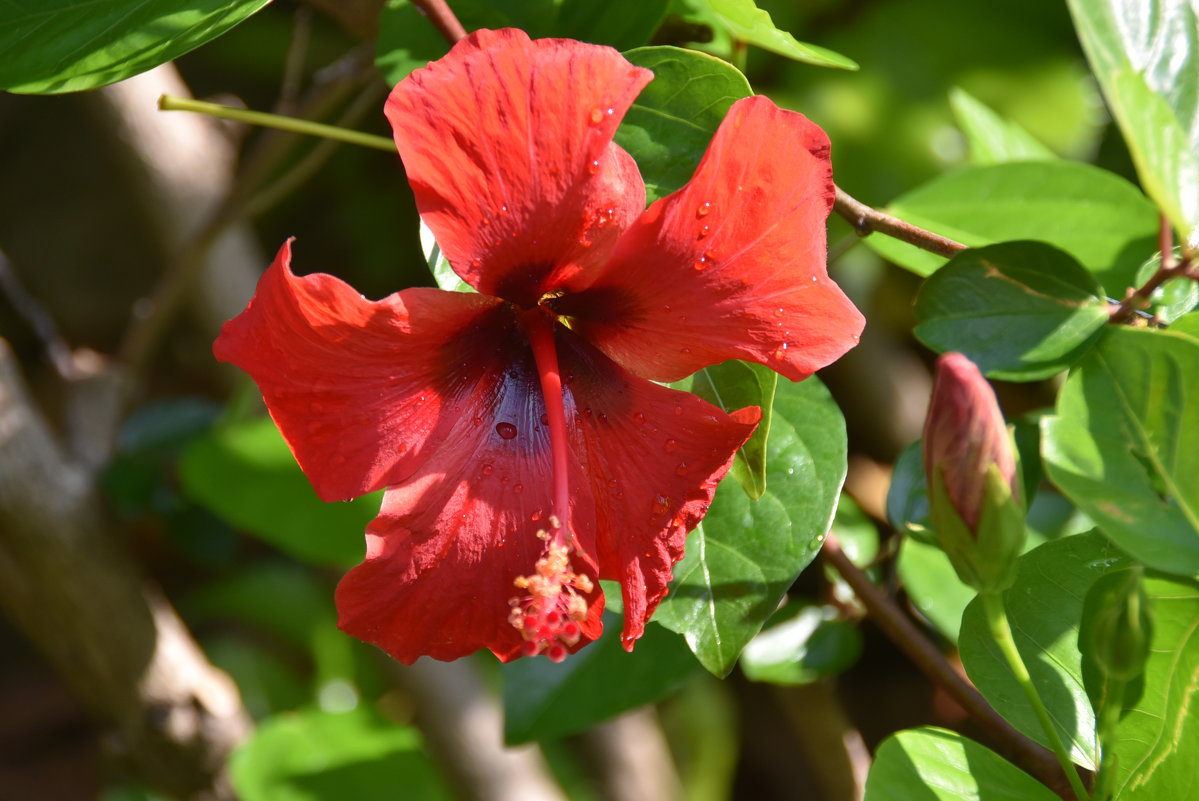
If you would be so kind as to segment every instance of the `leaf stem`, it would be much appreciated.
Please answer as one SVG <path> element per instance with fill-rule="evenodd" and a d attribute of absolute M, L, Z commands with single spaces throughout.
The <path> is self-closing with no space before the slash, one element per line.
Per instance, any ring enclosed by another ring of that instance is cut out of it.
<path fill-rule="evenodd" d="M 1170 223 L 1163 214 L 1160 219 L 1158 245 L 1159 243 L 1160 265 L 1156 272 L 1139 288 L 1129 288 L 1124 298 L 1119 304 L 1111 306 L 1109 313 L 1109 323 L 1127 323 L 1134 319 L 1148 303 L 1153 292 L 1166 282 L 1174 278 L 1181 277 L 1199 281 L 1199 263 L 1194 262 L 1189 255 L 1180 260 L 1176 259 L 1174 252 L 1173 230 Z"/>
<path fill-rule="evenodd" d="M 426 16 L 443 37 L 452 45 L 467 35 L 465 28 L 452 11 L 445 0 L 412 0 L 413 5 Z"/>
<path fill-rule="evenodd" d="M 925 250 L 949 258 L 968 247 L 964 244 L 918 227 L 893 216 L 872 208 L 855 199 L 837 186 L 833 210 L 849 222 L 861 237 L 877 232 L 903 241 Z"/>
<path fill-rule="evenodd" d="M 1068 753 L 1031 678 L 1026 665 L 1016 645 L 1010 626 L 1001 593 L 980 593 L 989 630 L 1020 687 L 1027 697 L 1057 759 L 1079 801 L 1089 801 L 1089 796 Z"/>
<path fill-rule="evenodd" d="M 829 531 L 820 554 L 822 560 L 842 576 L 865 606 L 872 620 L 892 642 L 898 646 L 929 679 L 942 688 L 995 738 L 1009 749 L 1014 762 L 1066 799 L 1070 795 L 1056 758 L 1045 748 L 1014 728 L 993 709 L 976 689 L 955 670 L 936 647 L 883 591 L 847 557 L 834 533 Z"/>
<path fill-rule="evenodd" d="M 390 138 L 360 132 L 334 126 L 291 117 L 227 106 L 164 94 L 160 97 L 158 107 L 164 111 L 189 111 L 204 114 L 208 116 L 315 136 L 395 153 L 395 145 Z"/>

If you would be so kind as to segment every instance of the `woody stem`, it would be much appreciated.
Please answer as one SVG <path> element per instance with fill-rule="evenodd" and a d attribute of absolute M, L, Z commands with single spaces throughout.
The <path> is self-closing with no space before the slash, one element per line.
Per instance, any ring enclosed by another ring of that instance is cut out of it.
<path fill-rule="evenodd" d="M 570 501 L 568 473 L 568 444 L 563 389 L 558 361 L 554 330 L 556 324 L 554 318 L 541 307 L 524 312 L 521 320 L 531 345 L 542 391 L 549 429 L 553 479 L 554 483 L 553 494 L 554 514 L 558 521 L 557 529 L 554 533 L 555 539 L 564 545 L 568 544 L 570 535 L 569 505 Z"/>

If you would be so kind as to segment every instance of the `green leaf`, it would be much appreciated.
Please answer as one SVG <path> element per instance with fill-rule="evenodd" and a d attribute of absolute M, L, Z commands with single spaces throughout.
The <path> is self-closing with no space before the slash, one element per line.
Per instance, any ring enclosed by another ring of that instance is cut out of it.
<path fill-rule="evenodd" d="M 1097 277 L 1109 295 L 1121 296 L 1145 258 L 1155 249 L 1158 226 L 1157 210 L 1132 184 L 1107 171 L 1081 163 L 1058 161 L 1031 163 L 1010 163 L 966 168 L 936 178 L 901 196 L 887 210 L 900 218 L 973 247 L 1013 240 L 1039 240 L 1066 251 Z M 921 275 L 929 275 L 945 263 L 943 258 L 888 237 L 873 235 L 864 240 L 881 255 Z"/>
<path fill-rule="evenodd" d="M 1193 405 L 1199 394 L 1199 341 L 1167 331 L 1112 327 L 1067 382 L 1058 399 L 1056 415 L 1043 421 L 1043 457 L 1050 479 L 1117 544 L 1150 567 L 1179 575 L 1199 574 L 1199 418 Z"/>
<path fill-rule="evenodd" d="M 704 522 L 689 535 L 684 559 L 676 566 L 674 583 L 653 619 L 682 635 L 705 668 L 719 677 L 731 671 L 743 646 L 759 631 L 797 575 L 814 558 L 831 523 L 846 470 L 846 438 L 843 415 L 823 385 L 814 377 L 799 383 L 780 382 L 776 392 L 771 430 L 767 445 L 767 489 L 756 502 L 729 482 L 722 482 Z"/>
<path fill-rule="evenodd" d="M 1050 541 L 1021 556 L 1014 584 L 1003 595 L 1017 647 L 1064 743 L 1076 762 L 1091 770 L 1096 765 L 1095 718 L 1083 681 L 1078 636 L 1085 594 L 1093 582 L 1104 574 L 1130 566 L 1131 560 L 1096 531 Z M 968 605 L 962 621 L 959 650 L 968 675 L 989 702 L 1011 724 L 1031 738 L 1046 745 L 1046 737 L 1028 701 L 991 636 L 980 600 Z"/>
<path fill-rule="evenodd" d="M 959 579 L 949 559 L 938 546 L 907 537 L 902 543 L 897 568 L 904 589 L 912 603 L 944 637 L 954 643 L 958 640 L 962 617 L 967 606 L 977 594 Z"/>
<path fill-rule="evenodd" d="M 957 733 L 932 727 L 924 727 L 900 732 L 889 737 L 879 746 L 866 783 L 864 801 L 1057 801 L 1058 796 L 1027 774 L 987 748 Z"/>
<path fill-rule="evenodd" d="M 179 463 L 180 477 L 184 493 L 230 524 L 305 562 L 346 567 L 361 562 L 365 548 L 363 531 L 379 510 L 380 496 L 376 493 L 345 503 L 324 503 L 317 497 L 273 423 L 265 417 L 222 427 L 194 441 L 185 451 Z"/>
<path fill-rule="evenodd" d="M 233 786 L 242 801 L 379 801 L 396 799 L 397 788 L 403 788 L 404 797 L 448 801 L 453 797 L 422 750 L 419 734 L 412 728 L 398 725 L 365 708 L 350 712 L 333 714 L 309 710 L 279 714 L 261 722 L 249 739 L 234 752 L 229 765 Z"/>
<path fill-rule="evenodd" d="M 935 544 L 936 540 L 932 528 L 927 489 L 927 480 L 923 465 L 922 440 L 917 440 L 904 449 L 893 465 L 891 484 L 888 491 L 886 506 L 888 520 L 893 528 L 927 544 Z"/>
<path fill-rule="evenodd" d="M 1199 762 L 1194 757 L 1199 751 L 1199 731 L 1193 706 L 1199 703 L 1199 601 L 1199 586 L 1194 581 L 1149 576 L 1143 581 L 1155 628 L 1144 675 L 1144 693 L 1135 706 L 1125 714 L 1119 725 L 1113 749 L 1116 763 L 1115 796 L 1121 801 L 1153 801 L 1190 798 L 1199 784 Z"/>
<path fill-rule="evenodd" d="M 961 88 L 956 87 L 950 90 L 950 104 L 956 120 L 966 139 L 969 150 L 969 159 L 972 164 L 980 165 L 1013 162 L 1057 160 L 1056 155 L 1020 126 L 999 116 L 996 112 Z"/>
<path fill-rule="evenodd" d="M 657 46 L 633 49 L 623 54 L 634 64 L 652 70 L 655 76 L 630 108 L 615 136 L 615 141 L 635 158 L 645 181 L 648 198 L 651 202 L 673 192 L 689 181 L 712 136 L 735 101 L 751 95 L 752 91 L 744 76 L 732 66 L 712 56 L 674 47 Z"/>
<path fill-rule="evenodd" d="M 1199 244 L 1199 108 L 1199 8 L 1186 0 L 1165 0 L 1149 3 L 1138 0 L 1068 0 L 1080 40 L 1130 150 L 1143 187 L 1192 246 Z"/>
<path fill-rule="evenodd" d="M 854 664 L 861 652 L 863 638 L 857 627 L 841 619 L 838 609 L 834 606 L 805 605 L 786 619 L 761 631 L 743 650 L 739 663 L 743 671 L 750 680 L 785 685 L 807 684 L 824 677 L 838 675 Z M 779 614 L 787 615 L 786 609 Z"/>
<path fill-rule="evenodd" d="M 1145 310 L 1155 316 L 1165 325 L 1169 325 L 1199 306 L 1199 281 L 1184 276 L 1180 276 L 1166 281 L 1151 293 L 1149 305 Z M 1161 253 L 1156 253 L 1143 264 L 1134 281 L 1137 286 L 1144 286 L 1161 267 Z M 1182 258 L 1182 248 L 1174 247 L 1174 256 L 1177 260 Z"/>
<path fill-rule="evenodd" d="M 505 740 L 510 745 L 536 740 L 549 740 L 581 731 L 630 709 L 660 700 L 680 686 L 698 667 L 692 654 L 679 636 L 651 622 L 631 653 L 624 650 L 620 642 L 621 618 L 609 612 L 604 617 L 605 630 L 601 638 L 560 663 L 538 658 L 517 660 L 502 666 Z"/>
<path fill-rule="evenodd" d="M 54 94 L 95 88 L 111 84 L 146 71 L 182 55 L 223 34 L 268 4 L 269 0 L 144 0 L 134 3 L 117 0 L 39 0 L 35 2 L 0 3 L 0 90 L 21 93 Z"/>
<path fill-rule="evenodd" d="M 777 28 L 768 12 L 758 8 L 753 0 L 704 0 L 721 24 L 735 40 L 747 43 L 799 62 L 820 66 L 851 70 L 858 70 L 858 63 L 829 49 L 798 41 L 789 33 Z"/>
<path fill-rule="evenodd" d="M 421 246 L 431 273 L 437 286 L 445 291 L 468 292 L 477 291 L 455 272 L 438 245 L 430 228 L 421 220 L 419 228 L 419 235 Z"/>
<path fill-rule="evenodd" d="M 937 352 L 956 351 L 966 354 L 989 377 L 1014 381 L 1041 380 L 1062 371 L 1084 355 L 1110 318 L 1098 282 L 1068 254 L 1040 242 L 1009 242 L 961 252 L 924 282 L 914 306 L 918 322 L 914 333 L 923 343 Z"/>
<path fill-rule="evenodd" d="M 1199 342 L 1199 312 L 1192 312 L 1181 317 L 1171 324 L 1169 331 L 1172 333 L 1189 336 Z"/>
<path fill-rule="evenodd" d="M 733 360 L 706 368 L 685 381 L 685 390 L 693 392 L 719 408 L 730 411 L 750 406 L 758 406 L 762 411 L 762 417 L 754 434 L 738 452 L 730 473 L 753 500 L 759 499 L 766 490 L 766 446 L 771 425 L 772 407 L 779 374 L 763 366 Z"/>

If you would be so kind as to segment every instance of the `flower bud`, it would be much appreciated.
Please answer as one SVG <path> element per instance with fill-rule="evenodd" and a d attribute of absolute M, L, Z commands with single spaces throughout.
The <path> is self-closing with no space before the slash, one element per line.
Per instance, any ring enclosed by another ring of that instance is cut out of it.
<path fill-rule="evenodd" d="M 1086 597 L 1079 640 L 1084 659 L 1090 659 L 1105 678 L 1131 681 L 1142 673 L 1149 654 L 1152 637 L 1152 624 L 1148 599 L 1141 582 L 1142 570 L 1139 566 L 1107 574 L 1096 581 Z"/>
<path fill-rule="evenodd" d="M 923 443 L 925 468 L 930 489 L 935 471 L 940 470 L 948 498 L 969 530 L 976 532 L 981 513 L 988 469 L 994 464 L 1002 478 L 1015 494 L 1016 465 L 1010 437 L 993 391 L 976 366 L 961 353 L 946 353 L 938 359 L 934 388 L 925 425 Z"/>
<path fill-rule="evenodd" d="M 938 539 L 963 581 L 981 592 L 998 591 L 1009 585 L 1025 534 L 1023 510 L 1018 503 L 1017 467 L 1012 441 L 993 391 L 976 366 L 960 353 L 946 353 L 939 358 L 933 392 L 924 431 L 923 448 L 932 522 Z"/>

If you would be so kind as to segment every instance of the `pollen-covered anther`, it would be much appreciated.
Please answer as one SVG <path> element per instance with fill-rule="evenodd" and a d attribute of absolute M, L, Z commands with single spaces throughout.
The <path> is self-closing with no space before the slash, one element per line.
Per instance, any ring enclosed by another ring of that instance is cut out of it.
<path fill-rule="evenodd" d="M 510 598 L 509 623 L 521 633 L 525 641 L 522 647 L 524 655 L 531 656 L 543 653 L 552 661 L 559 662 L 565 658 L 570 647 L 578 643 L 582 633 L 581 624 L 586 620 L 588 604 L 583 596 L 593 591 L 594 585 L 588 576 L 572 572 L 569 556 L 569 547 L 552 540 L 547 543 L 544 554 L 536 563 L 534 574 L 515 578 L 514 586 L 527 591 L 525 596 Z M 539 538 L 550 539 L 544 532 L 538 532 Z"/>

